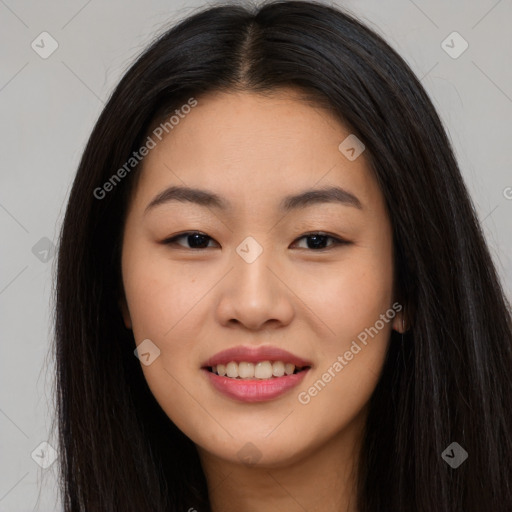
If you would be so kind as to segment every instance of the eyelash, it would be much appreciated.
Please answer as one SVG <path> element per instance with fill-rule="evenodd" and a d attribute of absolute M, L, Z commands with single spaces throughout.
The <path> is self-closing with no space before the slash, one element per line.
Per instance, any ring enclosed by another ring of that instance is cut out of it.
<path fill-rule="evenodd" d="M 320 252 L 343 245 L 349 245 L 351 242 L 342 239 L 323 232 L 310 232 L 304 234 L 295 240 L 294 243 L 301 239 L 316 236 L 320 236 L 335 241 L 330 246 L 319 249 L 314 249 L 306 248 L 307 251 Z M 213 239 L 204 233 L 197 231 L 188 231 L 164 240 L 161 244 L 168 245 L 177 245 L 183 248 L 198 252 L 208 249 L 210 247 L 200 248 L 196 248 L 184 247 L 178 244 L 177 240 L 193 235 L 200 235 L 213 241 Z"/>

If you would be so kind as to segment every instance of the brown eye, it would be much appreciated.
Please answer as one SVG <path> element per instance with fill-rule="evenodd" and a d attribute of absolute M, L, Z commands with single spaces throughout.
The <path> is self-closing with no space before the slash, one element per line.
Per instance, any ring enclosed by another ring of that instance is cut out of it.
<path fill-rule="evenodd" d="M 334 246 L 349 244 L 349 242 L 333 236 L 319 232 L 317 233 L 308 233 L 297 239 L 298 240 L 306 239 L 306 247 L 300 247 L 305 249 L 319 250 L 328 249 Z M 333 241 L 331 244 L 327 245 L 329 240 Z"/>
<path fill-rule="evenodd" d="M 181 234 L 165 240 L 163 243 L 166 245 L 178 245 L 185 248 L 190 249 L 194 249 L 199 250 L 208 248 L 209 241 L 213 241 L 213 239 L 207 235 L 203 233 L 199 232 L 186 232 Z M 187 246 L 179 242 L 179 241 L 185 238 L 185 242 L 190 245 Z"/>

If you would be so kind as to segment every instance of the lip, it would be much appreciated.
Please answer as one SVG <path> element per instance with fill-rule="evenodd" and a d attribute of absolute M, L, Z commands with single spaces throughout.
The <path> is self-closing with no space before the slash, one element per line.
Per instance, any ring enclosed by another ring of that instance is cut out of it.
<path fill-rule="evenodd" d="M 256 347 L 239 346 L 224 350 L 216 354 L 203 363 L 202 368 L 212 367 L 221 364 L 226 364 L 232 361 L 239 363 L 242 362 L 256 363 L 262 361 L 281 361 L 285 363 L 292 363 L 297 367 L 312 366 L 312 363 L 297 356 L 285 350 L 275 347 L 270 346 Z"/>
<path fill-rule="evenodd" d="M 244 402 L 262 402 L 276 399 L 298 385 L 304 379 L 305 375 L 309 372 L 310 368 L 303 370 L 298 373 L 275 378 L 265 379 L 237 379 L 220 376 L 209 371 L 208 369 L 202 368 L 201 370 L 215 389 L 230 398 Z"/>
<path fill-rule="evenodd" d="M 238 346 L 221 351 L 210 358 L 202 365 L 201 370 L 214 388 L 229 398 L 245 402 L 261 402 L 276 399 L 300 383 L 312 367 L 312 363 L 278 347 L 268 346 L 256 347 Z M 297 373 L 268 379 L 236 379 L 217 375 L 208 369 L 219 364 L 227 364 L 232 361 L 239 362 L 257 363 L 261 361 L 280 361 L 293 364 L 297 367 L 308 367 Z"/>

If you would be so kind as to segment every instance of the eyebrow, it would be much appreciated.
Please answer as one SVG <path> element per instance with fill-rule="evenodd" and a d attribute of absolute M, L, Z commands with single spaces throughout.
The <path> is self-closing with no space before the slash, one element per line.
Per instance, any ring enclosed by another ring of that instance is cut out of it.
<path fill-rule="evenodd" d="M 281 202 L 279 208 L 283 212 L 287 212 L 316 204 L 327 203 L 336 203 L 357 208 L 363 210 L 362 202 L 352 193 L 340 187 L 334 186 L 317 189 L 309 189 L 295 195 L 286 196 Z M 160 205 L 174 201 L 187 202 L 224 211 L 232 209 L 231 203 L 218 195 L 210 191 L 182 186 L 171 186 L 155 196 L 145 209 L 145 213 Z"/>

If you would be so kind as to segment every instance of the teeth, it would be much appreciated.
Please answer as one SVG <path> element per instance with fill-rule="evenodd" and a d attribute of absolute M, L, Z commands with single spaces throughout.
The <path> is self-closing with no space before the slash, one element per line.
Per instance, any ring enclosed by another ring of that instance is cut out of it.
<path fill-rule="evenodd" d="M 246 378 L 254 378 L 254 364 L 252 363 L 242 362 L 238 364 L 238 376 L 243 379 Z"/>
<path fill-rule="evenodd" d="M 272 365 L 269 361 L 266 361 L 262 362 L 258 362 L 255 367 L 254 376 L 255 378 L 260 379 L 268 379 L 272 377 L 273 373 L 273 369 Z"/>
<path fill-rule="evenodd" d="M 227 376 L 232 378 L 236 378 L 239 376 L 239 372 L 238 365 L 236 362 L 229 362 L 226 367 L 226 372 Z"/>
<path fill-rule="evenodd" d="M 273 377 L 281 377 L 285 375 L 292 375 L 296 369 L 295 365 L 291 363 L 285 363 L 281 361 L 262 361 L 255 364 L 247 362 L 236 362 L 232 361 L 227 364 L 219 364 L 212 367 L 212 372 L 222 376 L 226 376 L 231 378 L 248 379 L 269 379 Z M 302 368 L 298 367 L 299 371 Z"/>
<path fill-rule="evenodd" d="M 284 363 L 280 361 L 275 361 L 272 366 L 273 374 L 274 376 L 279 377 L 283 376 L 285 372 L 285 367 Z"/>

